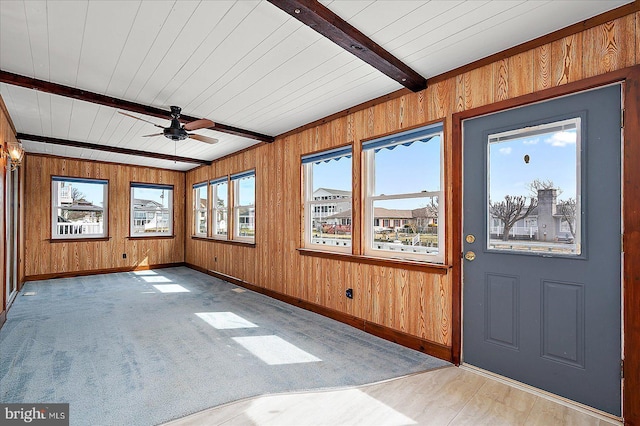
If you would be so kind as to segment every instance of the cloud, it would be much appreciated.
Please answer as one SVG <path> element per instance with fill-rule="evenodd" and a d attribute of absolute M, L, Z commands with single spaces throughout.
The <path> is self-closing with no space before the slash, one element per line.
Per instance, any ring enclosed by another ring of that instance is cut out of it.
<path fill-rule="evenodd" d="M 537 145 L 539 142 L 539 138 L 534 138 L 532 139 L 526 139 L 522 141 L 523 145 Z"/>
<path fill-rule="evenodd" d="M 573 132 L 562 131 L 554 133 L 550 138 L 545 139 L 545 143 L 549 144 L 555 147 L 564 147 L 568 145 L 575 145 L 576 141 L 576 134 L 577 133 Z"/>
<path fill-rule="evenodd" d="M 504 155 L 508 155 L 512 152 L 512 148 L 510 147 L 499 148 L 499 153 Z"/>

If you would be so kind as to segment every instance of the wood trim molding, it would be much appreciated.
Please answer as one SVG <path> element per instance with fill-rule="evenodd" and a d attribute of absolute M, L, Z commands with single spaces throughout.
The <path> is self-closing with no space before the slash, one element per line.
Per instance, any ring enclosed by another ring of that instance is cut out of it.
<path fill-rule="evenodd" d="M 177 262 L 177 263 L 146 265 L 136 265 L 128 267 L 123 267 L 103 269 L 64 272 L 45 274 L 25 276 L 23 282 L 32 281 L 65 278 L 95 275 L 100 274 L 115 273 L 137 271 L 186 266 L 185 262 Z"/>
<path fill-rule="evenodd" d="M 321 3 L 315 0 L 267 0 L 272 4 L 311 28 L 344 49 L 402 85 L 415 92 L 425 89 L 427 85 L 426 79 L 343 19 Z"/>
<path fill-rule="evenodd" d="M 624 377 L 623 400 L 623 413 L 626 425 L 640 425 L 640 313 L 638 309 L 640 305 L 640 216 L 638 212 L 640 208 L 640 150 L 640 66 L 636 66 L 630 72 L 625 82 L 624 103 L 625 111 L 624 115 L 623 188 L 623 220 L 624 226 L 623 243 L 624 273 L 623 292 L 624 296 L 623 305 L 624 316 L 623 320 L 624 328 L 623 373 Z"/>
<path fill-rule="evenodd" d="M 201 165 L 209 165 L 213 162 L 206 160 L 184 157 L 158 153 L 104 145 L 78 141 L 69 140 L 30 134 L 17 133 L 16 137 L 22 140 L 74 147 L 93 150 L 103 151 L 134 156 L 139 156 L 186 163 L 193 163 Z"/>
<path fill-rule="evenodd" d="M 100 241 L 105 242 L 111 240 L 110 236 L 106 237 L 98 237 L 76 238 L 50 238 L 46 240 L 50 243 L 65 243 L 86 242 L 98 242 Z"/>
<path fill-rule="evenodd" d="M 538 92 L 453 114 L 453 142 L 455 174 L 462 176 L 462 123 L 464 119 L 500 111 L 624 81 L 624 104 L 625 112 L 623 158 L 623 182 L 622 186 L 624 235 L 623 236 L 623 317 L 624 341 L 623 356 L 624 360 L 623 403 L 624 425 L 640 425 L 640 315 L 637 310 L 640 305 L 640 217 L 637 213 L 640 209 L 640 167 L 636 167 L 640 162 L 640 65 L 631 67 L 570 83 Z M 453 362 L 459 364 L 460 360 L 462 331 L 462 270 L 461 260 L 457 259 L 454 267 L 452 327 L 452 354 Z M 454 241 L 454 249 L 461 253 L 462 241 L 462 190 L 454 194 L 454 216 L 459 218 L 452 234 Z"/>
<path fill-rule="evenodd" d="M 7 310 L 2 310 L 0 313 L 0 330 L 6 321 L 7 317 Z"/>
<path fill-rule="evenodd" d="M 193 240 L 212 242 L 214 242 L 231 245 L 247 247 L 256 248 L 256 242 L 247 242 L 235 240 L 230 240 L 212 237 L 204 237 L 192 235 L 189 237 Z"/>
<path fill-rule="evenodd" d="M 451 362 L 451 348 L 440 344 L 405 333 L 347 314 L 310 302 L 255 285 L 237 278 L 212 270 L 208 270 L 186 262 L 187 267 L 229 282 L 234 284 L 298 307 L 327 317 L 359 329 L 368 333 L 384 339 L 447 361 Z"/>
<path fill-rule="evenodd" d="M 375 257 L 317 250 L 305 248 L 298 248 L 297 250 L 301 255 L 359 263 L 373 265 L 389 267 L 432 273 L 440 275 L 445 275 L 453 268 L 449 265 L 445 265 L 407 260 L 402 260 L 396 259 Z"/>
<path fill-rule="evenodd" d="M 106 106 L 112 108 L 121 109 L 150 116 L 166 119 L 171 119 L 171 112 L 157 108 L 84 90 L 51 82 L 41 80 L 0 70 L 0 82 L 62 96 Z M 232 126 L 219 123 L 216 123 L 208 129 L 265 142 L 274 142 L 274 137 L 256 132 L 251 131 Z M 181 114 L 180 121 L 185 123 L 200 119 L 199 118 Z"/>

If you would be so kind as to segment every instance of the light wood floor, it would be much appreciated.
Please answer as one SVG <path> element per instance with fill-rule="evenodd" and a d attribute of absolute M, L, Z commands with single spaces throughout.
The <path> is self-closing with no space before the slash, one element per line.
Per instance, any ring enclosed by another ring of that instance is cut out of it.
<path fill-rule="evenodd" d="M 313 425 L 455 425 L 594 425 L 615 425 L 620 423 L 597 416 L 588 414 L 585 410 L 575 409 L 464 368 L 448 367 L 441 369 L 356 388 L 265 396 L 245 400 L 210 409 L 167 424 L 172 426 L 215 425 L 290 425 L 294 426 Z"/>

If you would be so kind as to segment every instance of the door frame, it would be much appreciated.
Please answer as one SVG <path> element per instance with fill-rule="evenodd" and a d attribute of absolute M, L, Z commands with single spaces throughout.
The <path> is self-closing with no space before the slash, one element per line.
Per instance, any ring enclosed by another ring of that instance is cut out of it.
<path fill-rule="evenodd" d="M 640 304 L 640 216 L 636 213 L 640 210 L 640 130 L 640 65 L 634 66 L 510 99 L 452 114 L 452 177 L 453 185 L 452 211 L 459 220 L 453 220 L 451 231 L 453 251 L 452 270 L 452 361 L 460 366 L 462 337 L 462 255 L 463 251 L 462 184 L 463 167 L 462 160 L 463 141 L 462 136 L 462 120 L 543 101 L 615 83 L 622 83 L 623 92 L 624 124 L 622 143 L 622 225 L 623 229 L 622 290 L 623 370 L 622 411 L 625 424 L 632 425 L 640 425 L 640 314 L 635 312 Z"/>

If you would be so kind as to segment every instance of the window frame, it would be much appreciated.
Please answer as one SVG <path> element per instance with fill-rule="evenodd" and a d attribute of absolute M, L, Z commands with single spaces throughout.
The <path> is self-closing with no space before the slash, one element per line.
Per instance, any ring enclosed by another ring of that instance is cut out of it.
<path fill-rule="evenodd" d="M 256 225 L 256 195 L 257 181 L 255 169 L 245 171 L 230 175 L 229 178 L 230 193 L 232 194 L 228 216 L 230 212 L 233 218 L 231 226 L 232 230 L 233 240 L 241 242 L 251 243 L 255 243 Z M 253 177 L 254 183 L 253 194 L 254 192 L 253 204 L 242 205 L 238 204 L 240 199 L 240 187 L 239 183 L 242 179 L 252 177 Z M 244 208 L 253 209 L 253 226 L 254 236 L 246 236 L 240 235 L 240 209 Z M 229 233 L 229 226 L 227 226 L 228 231 Z"/>
<path fill-rule="evenodd" d="M 207 237 L 209 234 L 209 230 L 210 228 L 209 223 L 210 219 L 209 214 L 209 208 L 210 192 L 209 183 L 205 181 L 205 182 L 198 183 L 193 185 L 193 235 L 199 237 Z M 198 201 L 201 197 L 198 197 L 198 191 L 203 189 L 204 187 L 206 192 L 207 197 L 206 200 L 206 204 L 203 208 L 198 206 Z M 205 217 L 205 233 L 199 232 L 199 214 L 203 213 L 204 211 Z"/>
<path fill-rule="evenodd" d="M 335 196 L 327 197 L 323 197 L 319 200 L 313 200 L 313 165 L 323 161 L 331 161 L 337 158 L 351 158 L 351 188 L 353 188 L 353 146 L 350 144 L 339 147 L 308 154 L 301 157 L 301 161 L 303 185 L 304 192 L 303 197 L 304 202 L 303 223 L 304 236 L 303 247 L 310 249 L 342 253 L 351 254 L 353 250 L 353 190 L 350 197 L 337 199 Z M 322 206 L 327 206 L 328 211 L 328 204 L 337 204 L 337 201 L 342 202 L 348 202 L 350 206 L 351 215 L 349 219 L 351 226 L 351 237 L 349 241 L 349 245 L 334 245 L 322 243 L 313 243 L 313 225 L 314 213 L 322 212 Z"/>
<path fill-rule="evenodd" d="M 367 256 L 397 259 L 439 264 L 444 264 L 445 258 L 445 232 L 444 221 L 438 221 L 438 252 L 433 254 L 429 253 L 415 253 L 396 250 L 389 250 L 374 248 L 374 233 L 375 211 L 374 206 L 376 201 L 396 200 L 414 198 L 424 198 L 427 202 L 430 198 L 437 197 L 438 201 L 438 218 L 444 218 L 444 208 L 445 204 L 444 189 L 445 185 L 444 178 L 444 142 L 443 121 L 382 137 L 369 140 L 362 143 L 363 197 L 364 210 L 363 223 L 363 253 Z M 439 189 L 435 191 L 375 195 L 375 156 L 376 148 L 387 148 L 408 143 L 412 140 L 417 142 L 421 139 L 435 137 L 440 136 L 439 162 L 440 166 L 439 175 Z M 388 218 L 383 218 L 383 224 L 387 219 L 391 225 L 394 219 Z"/>
<path fill-rule="evenodd" d="M 229 217 L 229 187 L 230 189 L 229 180 L 229 176 L 214 179 L 209 181 L 210 190 L 211 198 L 210 196 L 211 224 L 211 237 L 216 239 L 225 240 L 230 240 L 229 235 L 229 224 L 230 226 Z M 220 184 L 227 184 L 226 197 L 226 204 L 224 209 L 217 209 L 218 189 Z M 225 234 L 218 234 L 218 224 L 217 217 L 218 211 L 223 211 L 226 215 L 226 230 Z"/>
<path fill-rule="evenodd" d="M 71 240 L 79 239 L 86 240 L 105 239 L 109 238 L 109 231 L 108 220 L 109 216 L 108 207 L 109 181 L 105 179 L 84 178 L 52 175 L 51 178 L 51 240 Z M 93 184 L 103 185 L 102 227 L 104 231 L 100 234 L 94 233 L 89 234 L 80 232 L 76 233 L 62 234 L 58 233 L 59 225 L 58 219 L 59 199 L 59 186 L 58 182 L 63 182 Z"/>
<path fill-rule="evenodd" d="M 131 182 L 130 185 L 130 199 L 129 232 L 129 238 L 174 238 L 174 217 L 175 213 L 174 210 L 173 195 L 175 190 L 174 185 Z M 136 188 L 151 189 L 159 189 L 168 191 L 168 204 L 167 208 L 168 212 L 168 232 L 160 232 L 138 233 L 134 232 L 135 215 L 134 204 L 134 193 Z"/>

